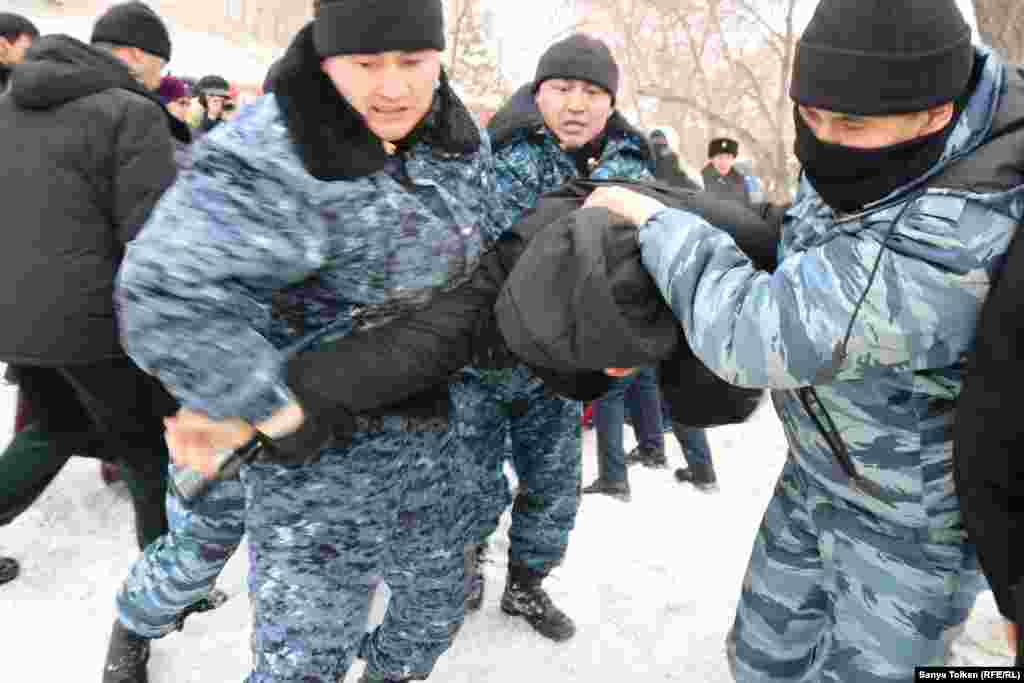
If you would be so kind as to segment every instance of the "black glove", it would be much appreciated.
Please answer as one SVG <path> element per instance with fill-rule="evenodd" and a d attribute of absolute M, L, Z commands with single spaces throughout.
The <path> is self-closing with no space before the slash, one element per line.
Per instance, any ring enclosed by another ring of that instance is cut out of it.
<path fill-rule="evenodd" d="M 297 431 L 282 437 L 272 439 L 272 444 L 261 449 L 257 456 L 257 461 L 289 466 L 301 466 L 316 462 L 325 447 L 343 448 L 348 445 L 355 430 L 354 416 L 343 408 L 333 406 L 327 410 L 307 412 L 303 423 Z"/>

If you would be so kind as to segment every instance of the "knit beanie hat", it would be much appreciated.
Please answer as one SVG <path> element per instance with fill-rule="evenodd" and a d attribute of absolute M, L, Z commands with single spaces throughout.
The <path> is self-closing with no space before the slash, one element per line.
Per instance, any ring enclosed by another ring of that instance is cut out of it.
<path fill-rule="evenodd" d="M 544 53 L 539 62 L 534 82 L 535 92 L 545 80 L 560 78 L 590 82 L 606 90 L 615 102 L 619 81 L 619 68 L 609 48 L 603 41 L 581 33 L 577 33 L 553 45 Z"/>
<path fill-rule="evenodd" d="M 739 142 L 729 138 L 721 137 L 712 139 L 709 144 L 708 151 L 708 159 L 712 158 L 720 154 L 729 154 L 733 156 L 738 156 Z"/>
<path fill-rule="evenodd" d="M 135 47 L 167 61 L 171 59 L 171 40 L 166 26 L 160 17 L 148 6 L 141 2 L 128 2 L 113 6 L 95 22 L 91 39 L 92 43 L 107 43 L 118 46 Z"/>
<path fill-rule="evenodd" d="M 189 89 L 186 83 L 181 79 L 171 76 L 164 76 L 161 80 L 157 95 L 164 104 L 180 99 L 189 97 Z"/>
<path fill-rule="evenodd" d="M 843 113 L 870 116 L 922 111 L 951 101 L 963 93 L 971 76 L 974 57 L 970 30 L 955 0 L 822 0 L 797 45 L 790 96 L 798 104 Z"/>
<path fill-rule="evenodd" d="M 0 36 L 5 38 L 12 42 L 23 35 L 28 35 L 34 38 L 39 37 L 39 32 L 36 26 L 29 20 L 22 15 L 11 13 L 0 13 Z"/>
<path fill-rule="evenodd" d="M 314 43 L 318 54 L 322 57 L 357 54 L 375 54 L 392 51 L 445 50 L 445 40 L 443 6 L 441 0 L 322 0 L 314 20 Z"/>

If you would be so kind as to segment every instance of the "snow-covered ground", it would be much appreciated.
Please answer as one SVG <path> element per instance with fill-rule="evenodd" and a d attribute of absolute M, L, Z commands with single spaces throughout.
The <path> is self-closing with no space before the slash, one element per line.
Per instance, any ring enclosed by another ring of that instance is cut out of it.
<path fill-rule="evenodd" d="M 753 536 L 785 455 L 781 428 L 767 405 L 747 424 L 709 432 L 722 491 L 710 496 L 676 484 L 670 471 L 630 470 L 634 500 L 627 504 L 602 496 L 585 497 L 566 561 L 545 584 L 558 604 L 577 620 L 579 634 L 567 644 L 553 644 L 535 635 L 523 621 L 506 618 L 497 607 L 505 572 L 507 516 L 492 543 L 485 606 L 469 617 L 454 647 L 441 659 L 431 680 L 442 683 L 617 682 L 672 680 L 714 682 L 730 680 L 723 648 Z M 112 598 L 136 554 L 126 493 L 101 484 L 97 462 L 74 458 L 38 503 L 12 525 L 0 529 L 0 550 L 22 560 L 23 576 L 0 589 L 0 639 L 5 681 L 98 681 L 113 615 Z M 155 643 L 150 667 L 152 683 L 219 683 L 242 680 L 248 670 L 249 606 L 245 591 L 246 552 L 239 552 L 228 566 L 220 584 L 233 598 L 217 611 L 192 618 L 184 630 Z M 963 664 L 1010 664 L 991 594 L 984 595 L 957 650 Z M 13 390 L 0 387 L 0 442 L 7 443 L 13 414 Z M 586 432 L 584 481 L 595 476 L 594 432 Z M 678 443 L 670 437 L 668 443 L 672 467 L 682 463 Z M 357 664 L 346 680 L 354 681 L 362 665 Z M 375 613 L 379 615 L 386 593 L 381 593 Z"/>

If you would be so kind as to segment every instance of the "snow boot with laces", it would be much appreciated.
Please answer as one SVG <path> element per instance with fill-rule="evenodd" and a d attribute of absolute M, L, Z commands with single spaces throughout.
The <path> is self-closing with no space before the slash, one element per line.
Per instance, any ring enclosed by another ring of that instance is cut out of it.
<path fill-rule="evenodd" d="M 575 624 L 567 615 L 555 606 L 541 584 L 547 573 L 529 569 L 526 565 L 510 564 L 508 572 L 507 583 L 501 601 L 501 610 L 511 616 L 522 616 L 539 634 L 556 642 L 566 641 L 575 634 Z"/>

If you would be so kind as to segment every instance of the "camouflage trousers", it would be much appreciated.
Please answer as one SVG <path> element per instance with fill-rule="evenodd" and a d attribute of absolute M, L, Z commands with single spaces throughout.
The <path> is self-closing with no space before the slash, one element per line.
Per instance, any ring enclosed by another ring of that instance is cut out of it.
<path fill-rule="evenodd" d="M 507 439 L 511 444 L 511 460 L 519 481 L 519 491 L 512 508 L 509 561 L 544 572 L 558 565 L 564 557 L 579 505 L 582 467 L 581 403 L 548 394 L 543 385 L 523 367 L 506 371 L 469 371 L 463 374 L 462 381 L 452 386 L 456 435 L 465 459 L 477 470 L 466 479 L 476 484 L 477 529 L 475 542 L 485 542 L 497 527 L 498 521 L 509 501 L 508 485 L 503 470 Z"/>
<path fill-rule="evenodd" d="M 344 677 L 356 655 L 366 659 L 368 670 L 393 678 L 425 678 L 453 640 L 464 617 L 464 543 L 472 520 L 460 519 L 458 477 L 453 465 L 454 450 L 449 435 L 387 431 L 371 435 L 358 435 L 347 450 L 327 450 L 316 463 L 298 468 L 256 463 L 243 469 L 242 478 L 247 492 L 250 559 L 250 596 L 255 614 L 252 639 L 254 666 L 248 683 L 334 683 Z M 370 634 L 365 633 L 372 590 L 381 577 L 391 589 L 391 600 L 382 624 Z"/>
<path fill-rule="evenodd" d="M 150 638 L 158 638 L 176 630 L 182 611 L 209 594 L 226 563 L 239 546 L 245 532 L 245 492 L 238 479 L 218 482 L 188 507 L 183 506 L 176 496 L 168 494 L 166 501 L 169 532 L 148 546 L 133 566 L 117 597 L 117 613 L 122 624 L 135 633 Z M 175 467 L 172 463 L 170 467 L 172 478 Z"/>
<path fill-rule="evenodd" d="M 936 542 L 920 529 L 898 526 L 831 494 L 810 480 L 792 459 L 785 466 L 758 533 L 743 586 L 735 621 L 727 642 L 729 659 L 734 678 L 741 683 L 815 681 L 872 683 L 913 681 L 915 666 L 942 665 L 948 660 L 951 643 L 962 630 L 976 596 L 986 587 L 972 545 Z"/>

